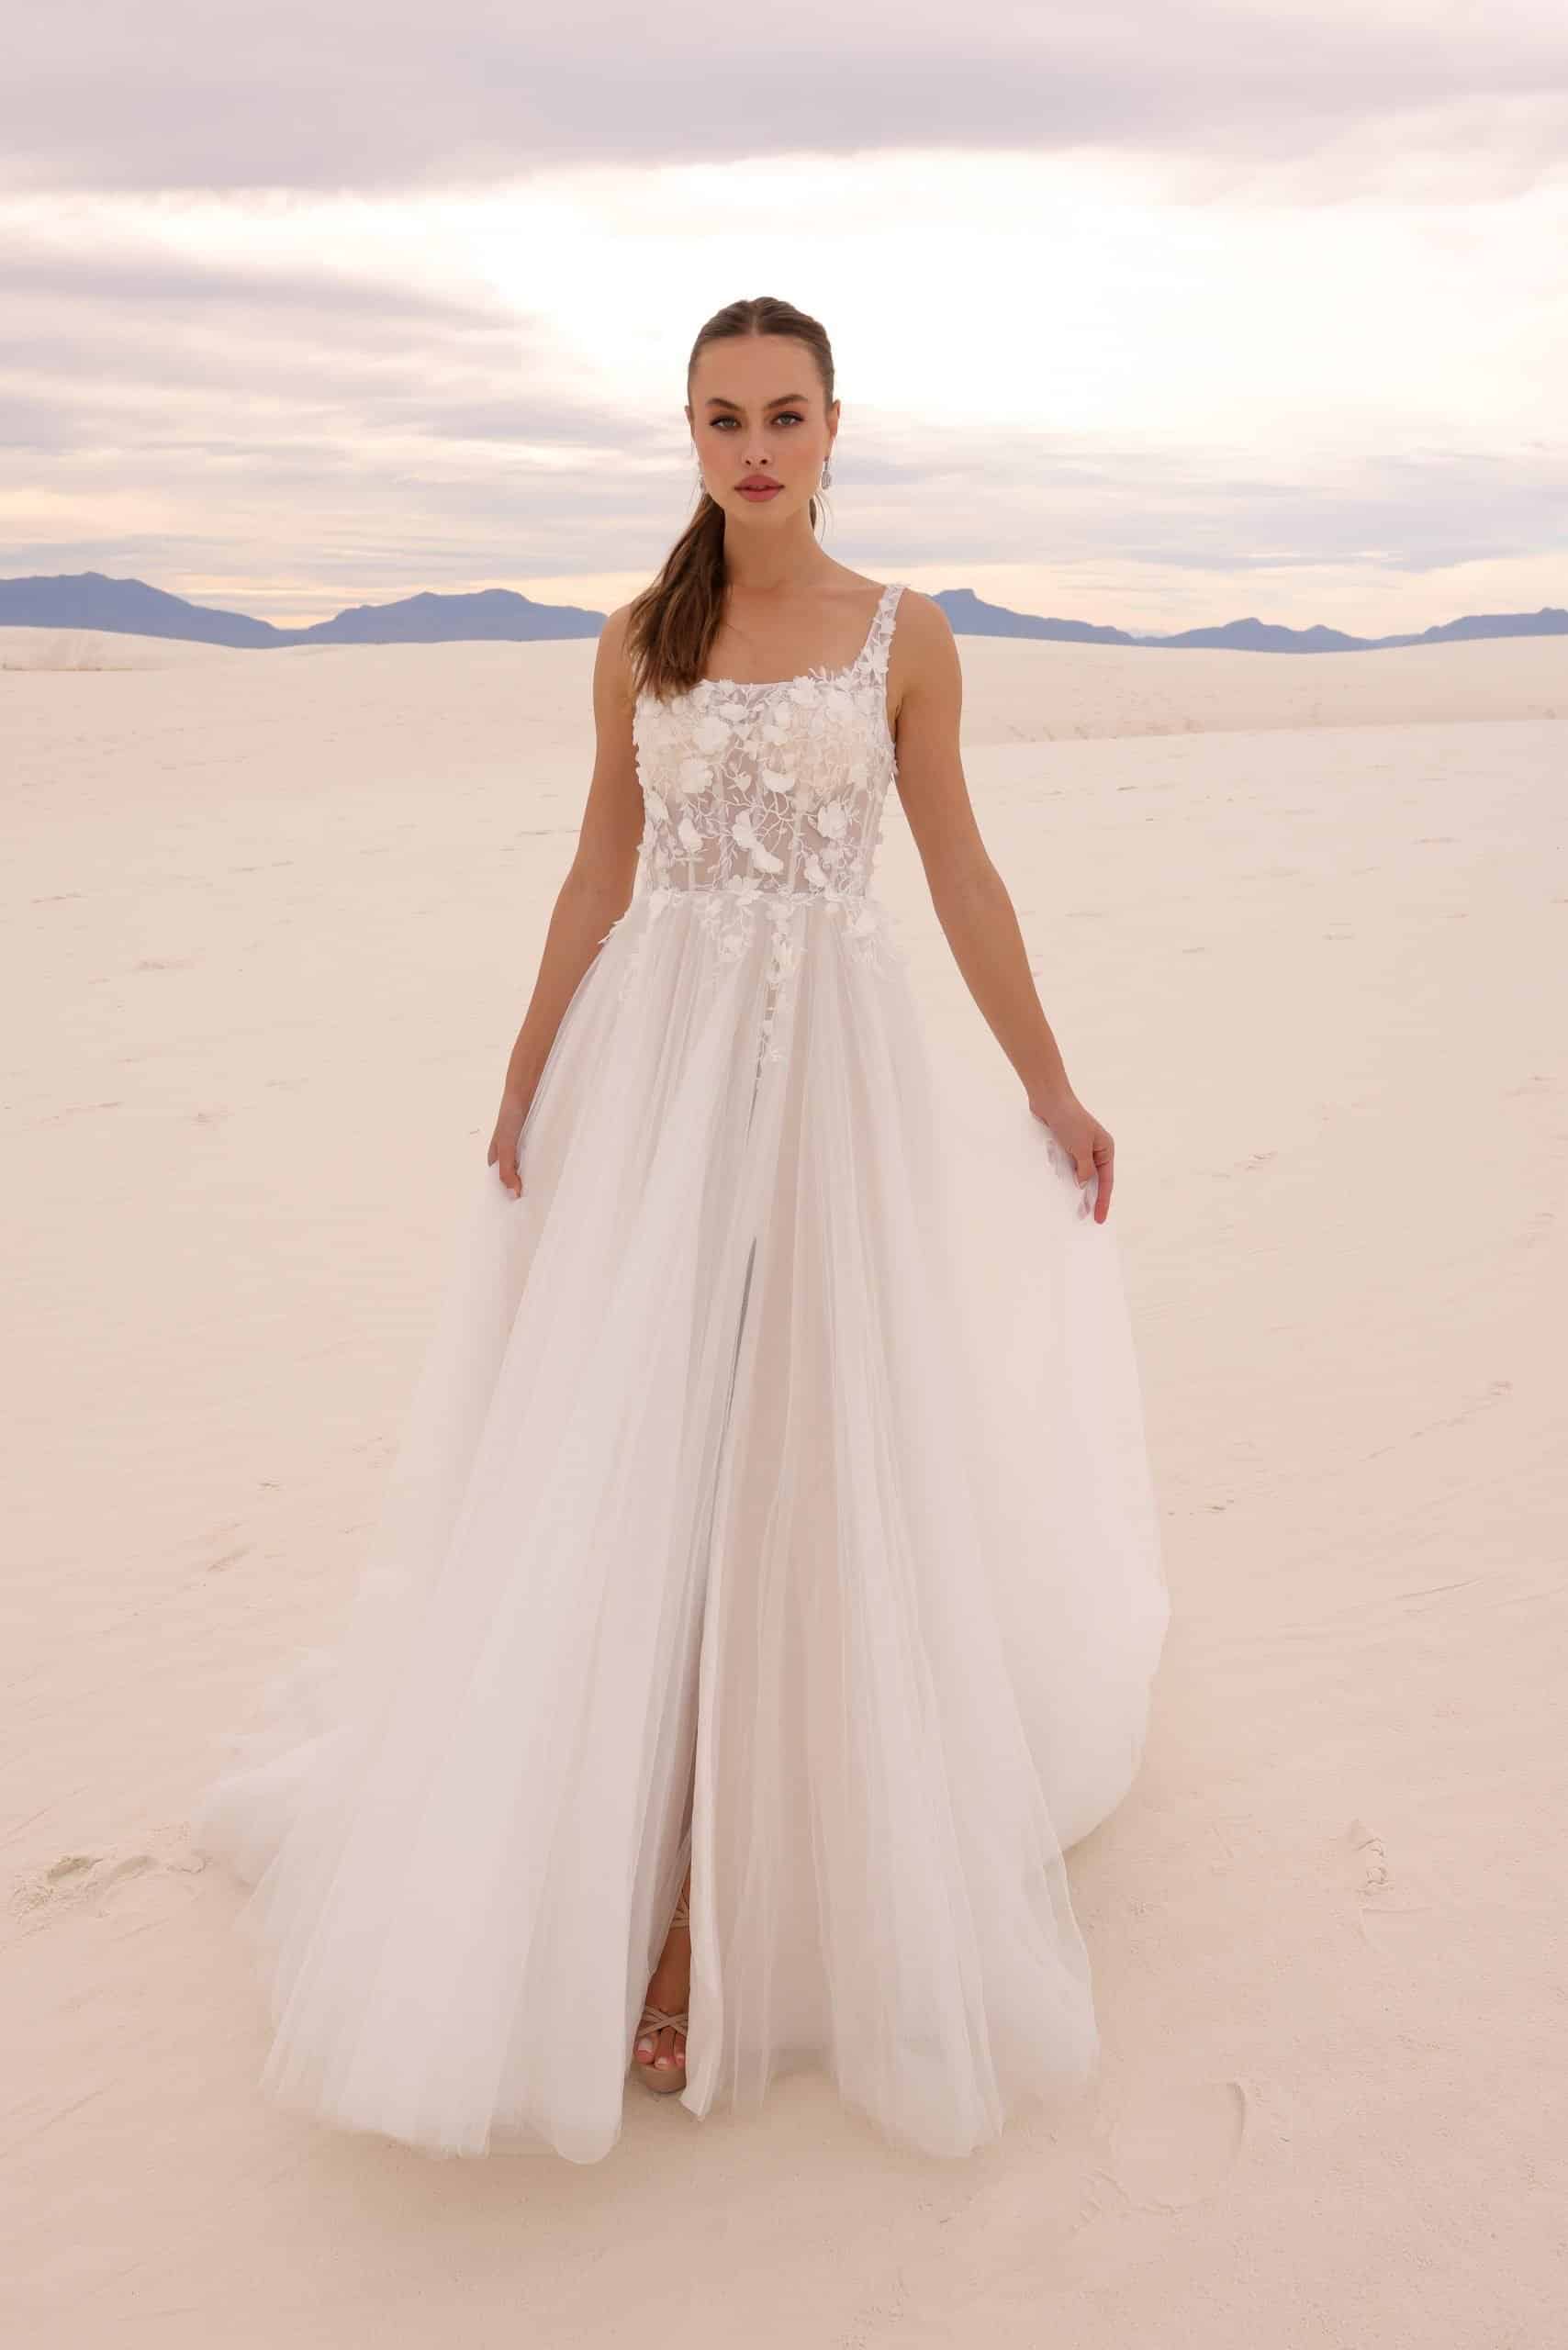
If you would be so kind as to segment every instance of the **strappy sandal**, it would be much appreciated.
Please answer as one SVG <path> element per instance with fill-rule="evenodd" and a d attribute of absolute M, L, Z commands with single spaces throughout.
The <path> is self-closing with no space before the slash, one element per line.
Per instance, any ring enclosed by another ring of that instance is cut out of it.
<path fill-rule="evenodd" d="M 633 2068 L 650 2091 L 660 2096 L 680 2091 L 686 2085 L 687 2073 L 684 2053 L 680 2062 L 659 2067 L 652 2061 L 645 2061 L 637 2053 L 635 2042 L 651 2031 L 656 2042 L 657 2031 L 668 2027 L 685 2036 L 689 2027 L 689 2009 L 677 2013 L 666 2011 L 654 2004 L 644 2006 L 635 2034 L 633 2055 Z M 689 1920 L 689 1894 L 683 1889 L 672 1915 L 671 1924 Z"/>

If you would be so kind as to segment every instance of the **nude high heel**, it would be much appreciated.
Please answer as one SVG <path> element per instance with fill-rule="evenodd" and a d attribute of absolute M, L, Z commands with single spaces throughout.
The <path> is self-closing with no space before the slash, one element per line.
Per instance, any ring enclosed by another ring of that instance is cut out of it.
<path fill-rule="evenodd" d="M 660 2096 L 680 2091 L 686 2084 L 687 2073 L 684 2053 L 680 2062 L 658 2068 L 651 2061 L 645 2062 L 636 2053 L 635 2042 L 651 2029 L 656 2040 L 658 2031 L 668 2026 L 685 2036 L 689 2027 L 689 2009 L 677 2013 L 667 2012 L 652 2004 L 644 2004 L 634 2036 L 633 2067 L 650 2091 Z M 689 1920 L 689 1894 L 683 1887 L 671 1918 L 671 1924 Z"/>

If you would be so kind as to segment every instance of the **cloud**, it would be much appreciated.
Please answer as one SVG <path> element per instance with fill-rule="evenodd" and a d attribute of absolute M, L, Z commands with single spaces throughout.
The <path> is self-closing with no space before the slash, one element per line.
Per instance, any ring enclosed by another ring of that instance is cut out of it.
<path fill-rule="evenodd" d="M 245 11 L 198 0 L 52 0 L 14 17 L 0 87 L 0 190 L 286 189 L 379 191 L 485 186 L 561 167 L 716 163 L 799 153 L 839 158 L 885 150 L 1013 150 L 1042 156 L 1088 148 L 1160 158 L 1214 185 L 1284 171 L 1327 195 L 1402 176 L 1518 189 L 1561 168 L 1568 129 L 1568 19 L 1542 0 L 1477 9 L 1463 0 L 1104 0 L 1093 6 L 955 12 L 948 0 L 882 0 L 872 8 L 821 0 L 745 17 L 715 0 L 674 0 L 651 15 L 626 0 L 586 0 L 559 14 L 506 12 L 493 0 L 279 0 Z"/>
<path fill-rule="evenodd" d="M 425 288 L 394 288 L 325 268 L 307 274 L 256 267 L 220 267 L 187 260 L 139 253 L 118 256 L 68 251 L 30 251 L 0 249 L 0 297 L 59 298 L 75 305 L 105 299 L 155 312 L 189 309 L 198 302 L 204 310 L 274 308 L 399 322 L 409 318 L 493 324 L 499 314 L 493 307 Z"/>

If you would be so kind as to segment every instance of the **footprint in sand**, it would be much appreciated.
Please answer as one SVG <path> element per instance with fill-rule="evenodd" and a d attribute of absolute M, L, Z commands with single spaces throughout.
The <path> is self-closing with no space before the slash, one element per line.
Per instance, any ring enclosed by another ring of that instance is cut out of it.
<path fill-rule="evenodd" d="M 1434 1906 L 1421 1885 L 1393 1870 L 1383 1841 L 1359 1818 L 1352 1819 L 1338 1841 L 1362 1939 L 1383 1955 L 1406 1957 L 1441 1942 L 1442 1936 L 1434 1930 Z"/>
<path fill-rule="evenodd" d="M 11 1913 L 40 1928 L 64 1911 L 84 1909 L 94 1915 L 129 1920 L 131 1930 L 181 1908 L 196 1893 L 195 1880 L 206 1868 L 206 1858 L 180 1845 L 177 1838 L 170 1837 L 166 1852 L 138 1851 L 118 1854 L 71 1853 L 17 1883 L 11 1899 Z"/>

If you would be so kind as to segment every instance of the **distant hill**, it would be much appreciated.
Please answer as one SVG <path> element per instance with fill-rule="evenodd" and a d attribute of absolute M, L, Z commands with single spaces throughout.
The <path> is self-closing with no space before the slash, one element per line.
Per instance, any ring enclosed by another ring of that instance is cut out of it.
<path fill-rule="evenodd" d="M 312 643 L 431 643 L 466 641 L 530 642 L 598 637 L 607 616 L 586 608 L 537 602 L 510 589 L 494 588 L 454 594 L 422 592 L 388 604 L 350 607 L 327 621 L 294 630 L 195 603 L 133 579 L 119 580 L 92 572 L 0 580 L 0 626 L 84 629 L 258 649 Z M 1025 613 L 985 601 L 965 588 L 935 593 L 955 633 L 1163 649 L 1218 649 L 1308 654 L 1381 649 L 1483 638 L 1568 634 L 1568 610 L 1547 607 L 1533 614 L 1471 615 L 1417 632 L 1365 639 L 1320 625 L 1298 631 L 1252 618 L 1162 635 Z"/>
<path fill-rule="evenodd" d="M 405 643 L 465 641 L 532 641 L 599 636 L 606 616 L 577 606 L 542 604 L 507 588 L 453 595 L 423 593 L 386 605 L 353 607 L 322 622 L 301 628 L 280 628 L 241 614 L 198 605 L 135 580 L 118 580 L 91 571 L 78 575 L 0 580 L 0 625 L 94 630 L 199 642 L 241 648 L 272 648 L 307 643 Z"/>
<path fill-rule="evenodd" d="M 426 591 L 390 605 L 350 607 L 330 620 L 297 631 L 278 632 L 281 641 L 369 643 L 471 641 L 532 641 L 599 636 L 606 615 L 576 606 L 542 604 L 509 589 L 488 589 L 462 594 L 443 595 Z"/>
<path fill-rule="evenodd" d="M 936 592 L 932 599 L 945 610 L 955 633 L 1047 639 L 1070 642 L 1132 644 L 1157 649 L 1219 649 L 1309 654 L 1380 649 L 1480 638 L 1568 634 L 1568 610 L 1546 607 L 1534 614 L 1471 615 L 1417 632 L 1366 639 L 1320 625 L 1298 631 L 1249 617 L 1221 625 L 1168 634 L 1132 634 L 1117 629 L 1023 614 L 981 600 L 967 588 Z"/>
<path fill-rule="evenodd" d="M 25 577 L 0 581 L 0 625 L 86 629 L 235 646 L 264 646 L 279 642 L 281 633 L 267 623 L 237 614 L 201 607 L 136 580 L 115 580 L 92 571 L 82 575 Z"/>
<path fill-rule="evenodd" d="M 985 601 L 965 588 L 934 592 L 931 599 L 943 609 L 955 633 L 1132 645 L 1142 641 L 1126 632 L 1112 627 L 1020 613 Z"/>

